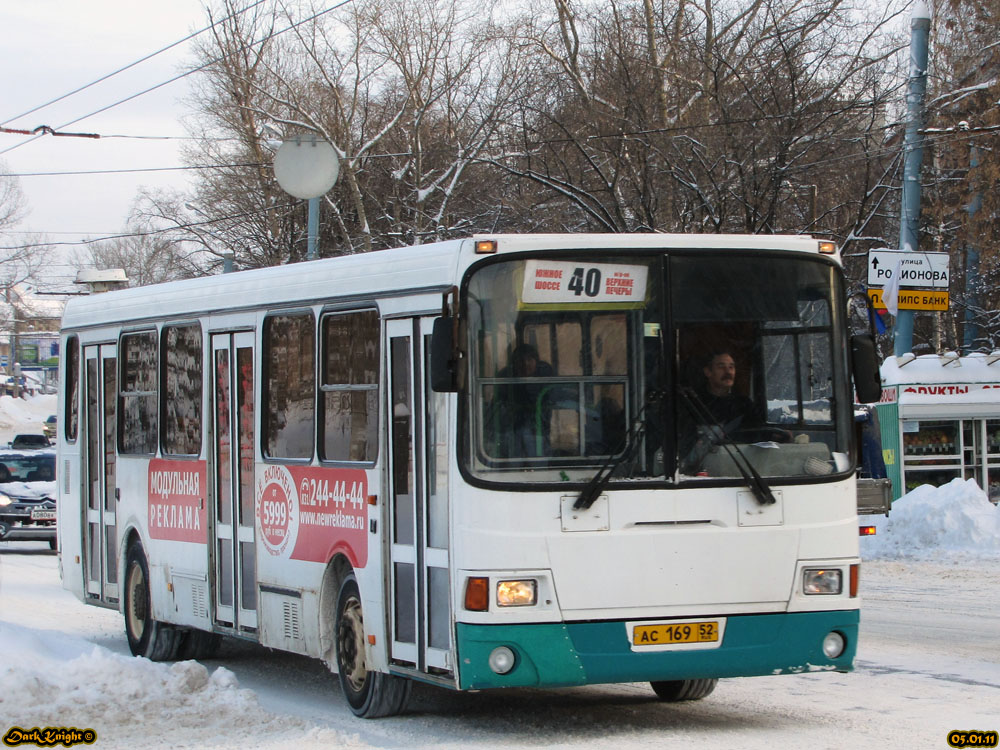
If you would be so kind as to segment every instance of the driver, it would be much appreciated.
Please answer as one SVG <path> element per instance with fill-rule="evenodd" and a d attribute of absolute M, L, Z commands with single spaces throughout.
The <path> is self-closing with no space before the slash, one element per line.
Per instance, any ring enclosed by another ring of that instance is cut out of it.
<path fill-rule="evenodd" d="M 715 423 L 723 428 L 727 433 L 753 426 L 755 422 L 753 402 L 749 398 L 733 392 L 736 373 L 735 361 L 729 350 L 720 350 L 714 353 L 703 369 L 705 380 L 704 390 L 698 394 L 702 403 L 713 418 Z"/>
<path fill-rule="evenodd" d="M 696 403 L 686 403 L 680 414 L 679 449 L 682 473 L 695 473 L 712 445 L 727 437 L 731 438 L 737 432 L 758 426 L 760 422 L 752 400 L 733 391 L 736 374 L 735 360 L 729 349 L 721 349 L 714 352 L 703 367 L 704 384 L 694 392 L 692 400 Z"/>

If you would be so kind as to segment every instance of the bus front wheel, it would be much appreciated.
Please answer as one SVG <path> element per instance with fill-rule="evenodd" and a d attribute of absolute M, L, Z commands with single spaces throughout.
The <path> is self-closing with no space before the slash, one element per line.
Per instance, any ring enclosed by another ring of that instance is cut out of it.
<path fill-rule="evenodd" d="M 655 681 L 650 683 L 655 693 L 661 701 L 672 702 L 699 700 L 705 698 L 713 692 L 718 682 L 718 679 L 694 679 L 691 680 Z"/>
<path fill-rule="evenodd" d="M 126 560 L 124 602 L 124 614 L 126 635 L 132 655 L 146 657 L 153 661 L 167 661 L 175 659 L 181 642 L 182 632 L 171 626 L 153 619 L 149 586 L 150 581 L 148 564 L 142 548 L 139 544 L 134 544 L 129 549 Z"/>
<path fill-rule="evenodd" d="M 409 680 L 397 676 L 369 670 L 366 657 L 366 638 L 364 630 L 362 604 L 356 579 L 351 573 L 344 580 L 340 588 L 337 601 L 335 633 L 336 643 L 336 658 L 339 682 L 352 712 L 359 717 L 374 718 L 396 715 L 404 709 L 411 687 Z"/>

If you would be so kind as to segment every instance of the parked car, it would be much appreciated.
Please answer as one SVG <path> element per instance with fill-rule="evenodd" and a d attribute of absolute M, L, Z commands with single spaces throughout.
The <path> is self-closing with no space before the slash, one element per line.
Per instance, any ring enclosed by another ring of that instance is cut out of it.
<path fill-rule="evenodd" d="M 52 550 L 57 549 L 56 521 L 56 497 L 57 487 L 55 479 L 56 458 L 54 450 L 19 452 L 8 451 L 0 453 L 0 541 L 47 541 Z"/>
<path fill-rule="evenodd" d="M 51 442 L 47 436 L 43 434 L 17 434 L 9 446 L 15 450 L 31 450 L 51 447 Z"/>
<path fill-rule="evenodd" d="M 50 415 L 43 424 L 43 429 L 45 436 L 51 440 L 55 438 L 57 429 L 57 415 Z"/>

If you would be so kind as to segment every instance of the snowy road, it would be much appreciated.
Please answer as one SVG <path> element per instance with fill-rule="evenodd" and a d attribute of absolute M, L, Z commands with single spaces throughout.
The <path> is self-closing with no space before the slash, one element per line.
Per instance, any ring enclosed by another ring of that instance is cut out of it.
<path fill-rule="evenodd" d="M 865 568 L 874 571 L 870 581 L 864 583 L 863 636 L 883 648 L 938 655 L 945 658 L 985 659 L 996 665 L 996 682 L 1000 682 L 1000 601 L 996 596 L 1000 571 L 996 562 L 983 564 L 972 563 L 959 567 L 954 564 L 902 561 L 881 561 L 866 564 Z M 980 588 L 974 583 L 975 577 L 982 577 L 985 588 Z"/>
<path fill-rule="evenodd" d="M 406 716 L 376 721 L 356 720 L 345 707 L 334 678 L 317 662 L 240 643 L 228 643 L 221 659 L 204 663 L 215 674 L 208 684 L 198 668 L 155 664 L 129 658 L 119 614 L 82 605 L 60 587 L 55 556 L 40 545 L 0 543 L 0 646 L 5 652 L 0 674 L 0 732 L 12 726 L 88 726 L 98 730 L 97 748 L 153 747 L 378 748 L 486 749 L 499 747 L 648 748 L 839 748 L 870 746 L 946 749 L 949 729 L 1000 730 L 1000 562 L 867 562 L 863 568 L 862 636 L 855 673 L 823 674 L 723 680 L 712 697 L 698 703 L 660 704 L 646 684 L 599 686 L 555 691 L 521 690 L 463 695 L 418 685 Z M 57 667 L 31 666 L 53 657 Z"/>

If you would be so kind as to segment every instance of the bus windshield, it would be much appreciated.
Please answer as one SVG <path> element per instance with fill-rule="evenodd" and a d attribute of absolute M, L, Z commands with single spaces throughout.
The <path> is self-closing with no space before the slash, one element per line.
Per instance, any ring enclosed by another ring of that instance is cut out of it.
<path fill-rule="evenodd" d="M 746 462 L 771 484 L 841 475 L 850 469 L 850 410 L 839 270 L 824 258 L 803 254 L 672 252 L 668 254 L 611 254 L 522 259 L 497 259 L 472 270 L 465 285 L 469 341 L 468 402 L 463 412 L 465 469 L 481 481 L 518 483 L 587 481 L 601 466 L 613 466 L 610 482 L 743 482 Z"/>

